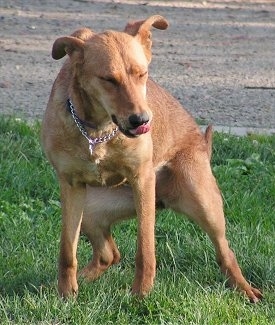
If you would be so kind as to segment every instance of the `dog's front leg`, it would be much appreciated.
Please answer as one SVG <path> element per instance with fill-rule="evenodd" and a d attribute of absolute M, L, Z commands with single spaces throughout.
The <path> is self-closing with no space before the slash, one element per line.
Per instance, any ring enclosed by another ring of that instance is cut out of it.
<path fill-rule="evenodd" d="M 76 295 L 78 290 L 77 277 L 76 279 L 77 269 L 77 261 L 76 254 L 82 218 L 86 189 L 84 185 L 73 186 L 69 184 L 64 180 L 60 181 L 61 191 L 62 221 L 62 225 L 60 249 L 58 288 L 59 293 L 63 298 L 72 295 Z"/>
<path fill-rule="evenodd" d="M 136 208 L 138 220 L 137 254 L 136 255 L 136 266 L 135 277 L 132 289 L 132 293 L 142 297 L 150 291 L 153 285 L 156 270 L 154 229 L 155 227 L 155 173 L 150 162 L 149 166 L 144 166 L 132 184 Z"/>

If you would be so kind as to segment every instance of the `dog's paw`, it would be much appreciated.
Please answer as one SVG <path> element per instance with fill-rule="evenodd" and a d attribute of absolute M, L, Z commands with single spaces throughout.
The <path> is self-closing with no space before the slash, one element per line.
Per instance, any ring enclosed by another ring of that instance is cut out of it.
<path fill-rule="evenodd" d="M 263 295 L 260 290 L 257 289 L 253 287 L 250 287 L 250 289 L 245 291 L 245 293 L 249 299 L 251 303 L 256 303 L 260 301 L 263 297 Z"/>
<path fill-rule="evenodd" d="M 91 282 L 95 280 L 100 277 L 105 270 L 105 269 L 99 267 L 93 266 L 95 265 L 88 264 L 87 266 L 82 269 L 78 272 L 78 278 L 82 278 L 87 282 Z"/>
<path fill-rule="evenodd" d="M 58 291 L 61 298 L 63 298 L 76 297 L 78 293 L 78 286 L 77 281 L 72 281 L 72 282 L 68 280 L 60 280 L 59 278 L 58 285 Z"/>
<path fill-rule="evenodd" d="M 78 285 L 76 277 L 76 267 L 64 267 L 64 266 L 60 264 L 58 280 L 58 289 L 59 295 L 63 298 L 72 297 L 77 296 L 78 290 Z"/>
<path fill-rule="evenodd" d="M 132 295 L 136 296 L 140 298 L 143 298 L 149 294 L 153 287 L 154 282 L 153 278 L 151 279 L 146 280 L 148 281 L 144 281 L 141 283 L 137 281 L 134 281 L 134 283 L 132 287 L 132 292 L 131 290 Z"/>

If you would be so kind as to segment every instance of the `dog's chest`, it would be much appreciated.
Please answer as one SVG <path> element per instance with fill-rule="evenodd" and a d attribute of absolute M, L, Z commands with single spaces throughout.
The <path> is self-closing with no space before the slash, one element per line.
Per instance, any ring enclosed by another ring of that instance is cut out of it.
<path fill-rule="evenodd" d="M 92 165 L 93 172 L 96 177 L 96 183 L 97 185 L 106 186 L 114 186 L 126 181 L 126 179 L 116 171 L 109 168 L 109 164 L 105 161 L 95 160 L 95 162 L 91 163 Z M 90 185 L 94 185 L 96 184 L 87 183 Z"/>
<path fill-rule="evenodd" d="M 115 186 L 127 180 L 121 174 L 118 169 L 112 168 L 113 164 L 109 161 L 111 160 L 102 157 L 98 158 L 99 157 L 95 155 L 89 159 L 82 159 L 80 158 L 71 160 L 69 164 L 66 164 L 64 171 L 70 183 L 85 183 L 91 186 Z"/>
<path fill-rule="evenodd" d="M 55 152 L 55 154 L 50 156 L 52 162 L 59 175 L 65 178 L 69 184 L 74 185 L 83 183 L 88 184 L 92 186 L 113 186 L 118 184 L 124 181 L 122 174 L 118 169 L 112 167 L 112 157 L 111 159 L 101 151 L 97 150 L 96 149 L 93 155 L 89 155 L 88 151 L 80 150 L 83 148 L 79 148 L 75 150 Z"/>

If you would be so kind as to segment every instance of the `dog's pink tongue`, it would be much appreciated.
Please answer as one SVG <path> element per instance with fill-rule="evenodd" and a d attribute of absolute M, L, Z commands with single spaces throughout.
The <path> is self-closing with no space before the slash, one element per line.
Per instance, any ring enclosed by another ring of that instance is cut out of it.
<path fill-rule="evenodd" d="M 146 133 L 150 130 L 150 125 L 148 124 L 143 124 L 136 128 L 129 131 L 134 135 L 138 135 Z"/>

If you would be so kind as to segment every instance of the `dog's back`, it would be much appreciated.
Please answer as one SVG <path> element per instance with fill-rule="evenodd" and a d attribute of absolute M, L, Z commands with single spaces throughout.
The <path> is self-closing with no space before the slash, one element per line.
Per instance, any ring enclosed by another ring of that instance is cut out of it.
<path fill-rule="evenodd" d="M 204 136 L 193 118 L 174 97 L 159 85 L 150 79 L 147 81 L 147 99 L 150 107 L 153 113 L 152 128 L 152 134 L 154 146 L 154 153 L 155 165 L 162 161 L 170 161 L 178 151 L 184 151 L 188 154 L 189 151 L 204 151 L 211 155 L 211 149 L 212 143 L 211 139 L 212 131 L 209 127 L 205 135 Z"/>

